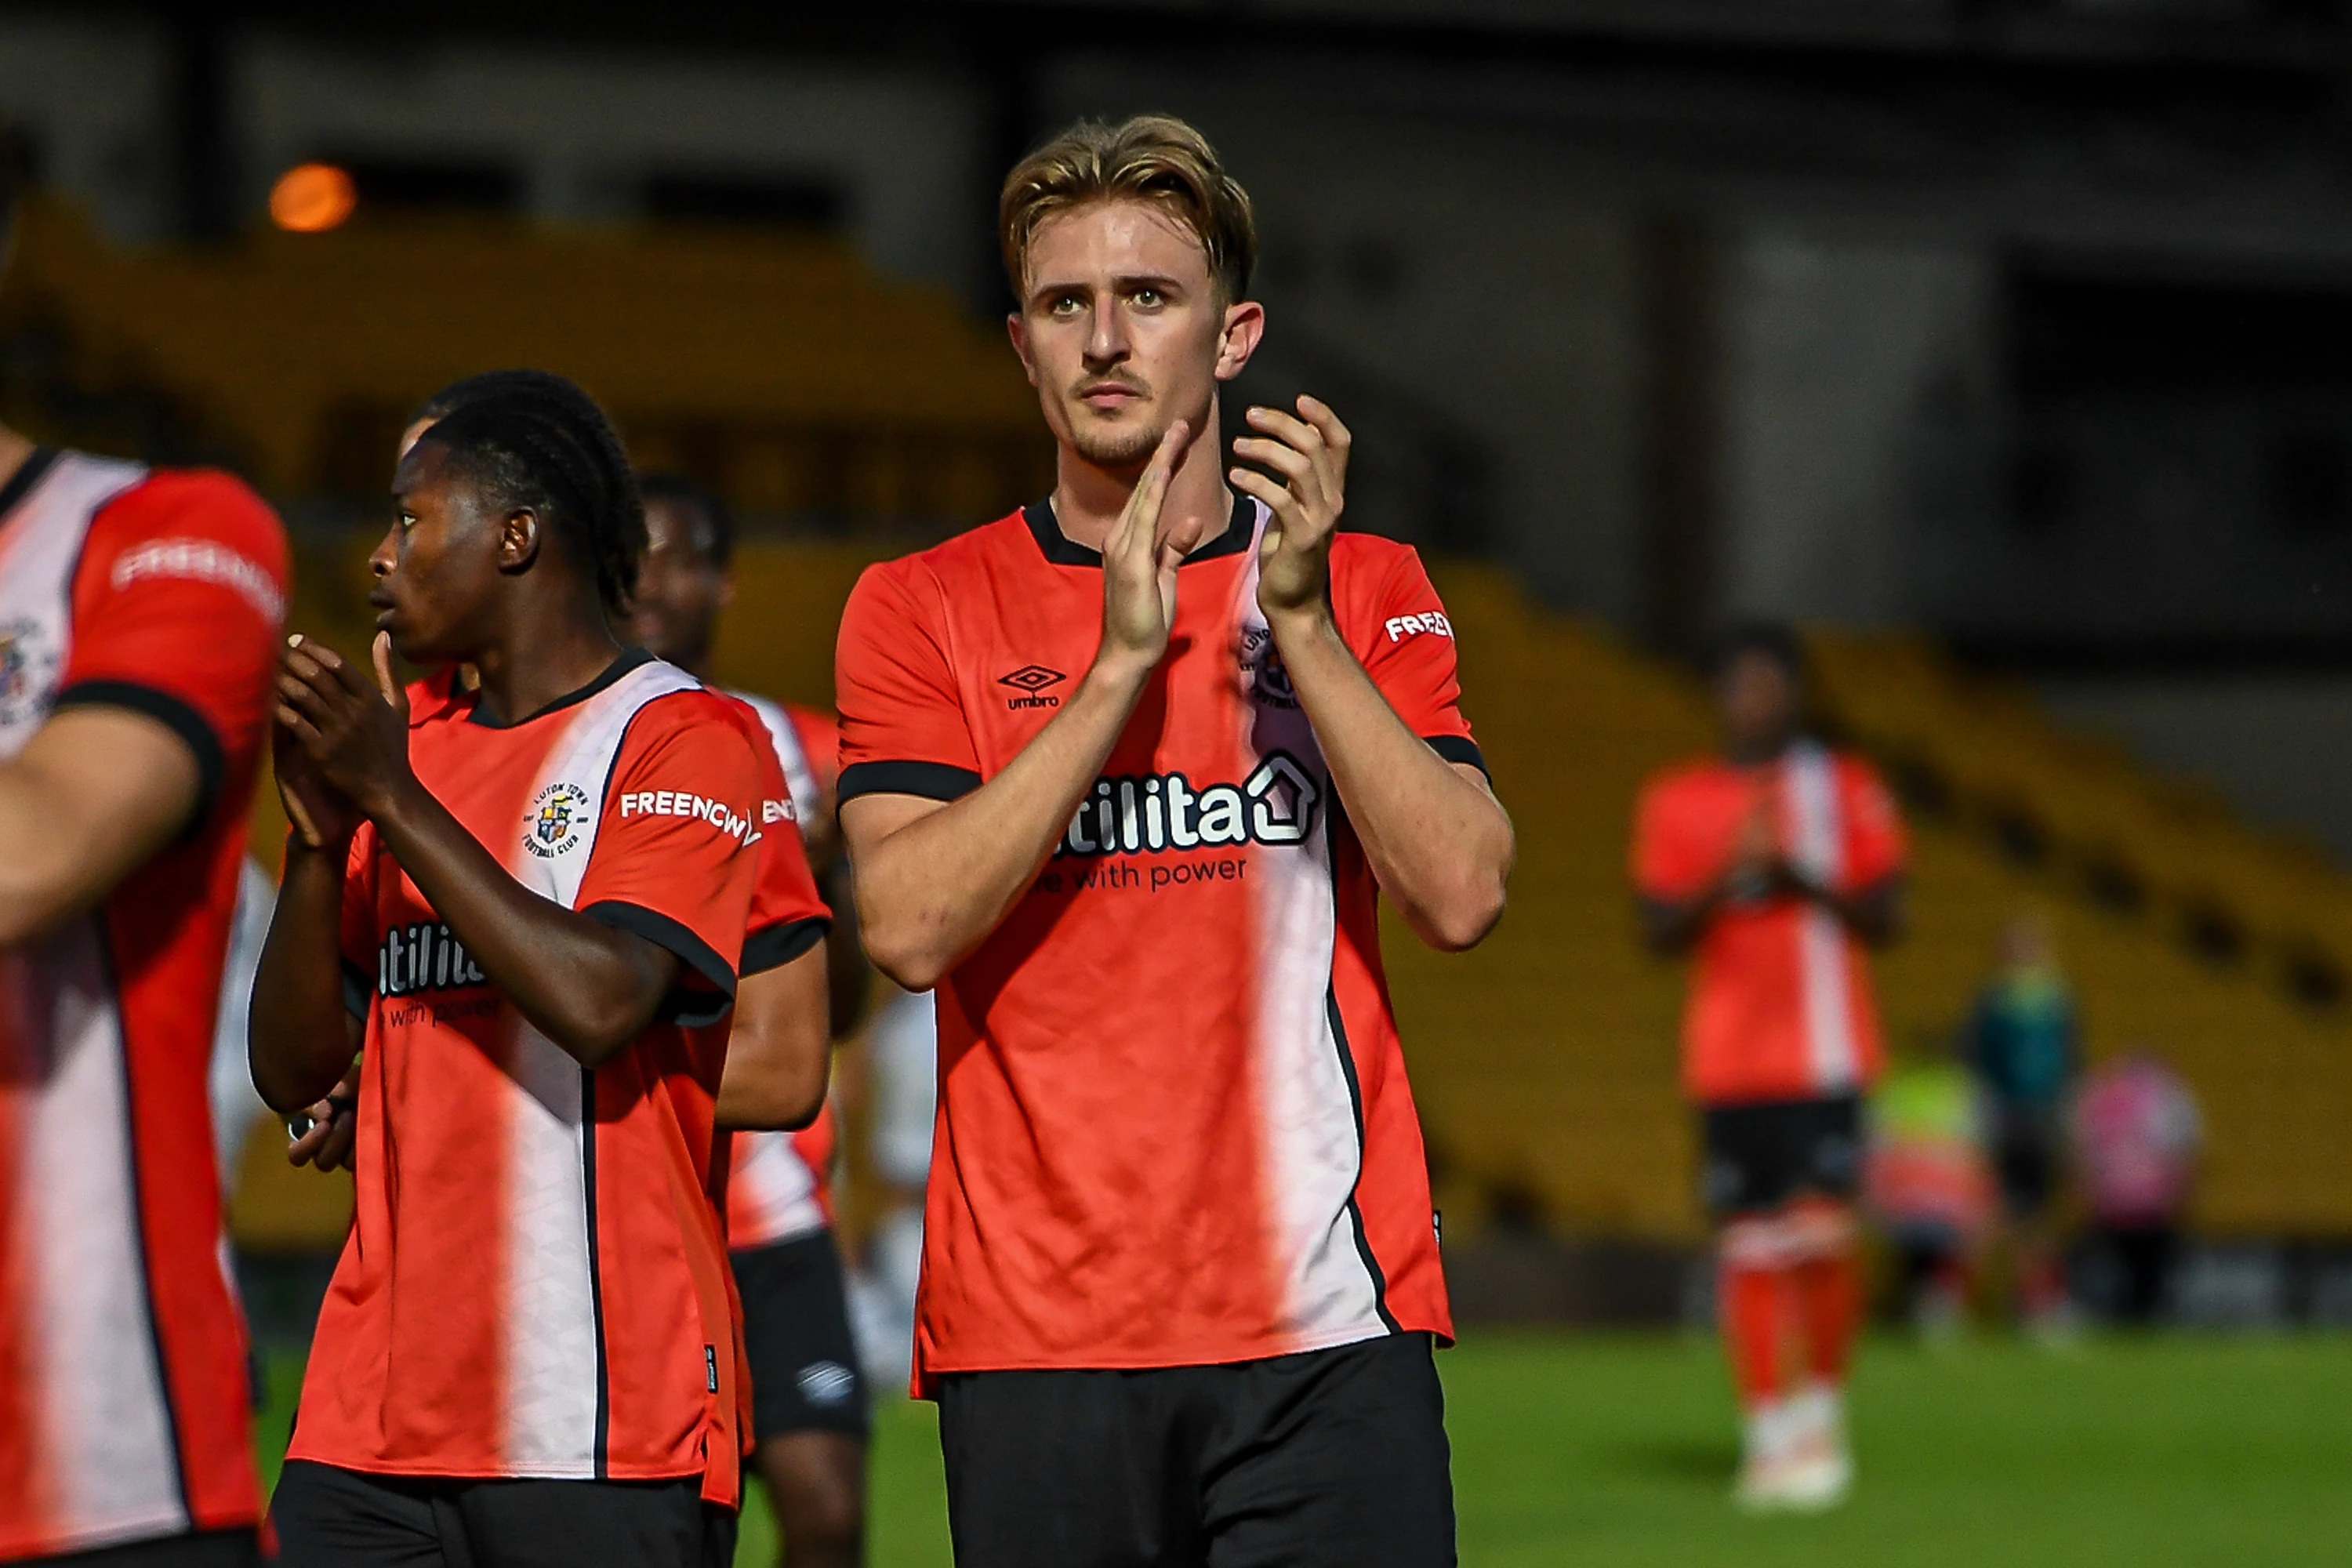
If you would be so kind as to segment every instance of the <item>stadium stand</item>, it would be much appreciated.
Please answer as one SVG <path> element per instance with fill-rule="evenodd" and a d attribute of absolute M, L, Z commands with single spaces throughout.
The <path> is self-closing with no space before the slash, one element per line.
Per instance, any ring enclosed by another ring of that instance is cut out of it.
<path fill-rule="evenodd" d="M 141 386 L 203 415 L 204 434 L 271 494 L 378 496 L 387 451 L 417 393 L 491 363 L 529 363 L 564 372 L 608 400 L 645 462 L 706 474 L 744 509 L 844 521 L 970 516 L 1041 487 L 1052 458 L 1025 385 L 1003 344 L 940 292 L 879 279 L 843 247 L 811 237 L 671 228 L 603 235 L 549 234 L 443 220 L 299 236 L 261 230 L 217 249 L 131 251 L 110 246 L 68 209 L 44 201 L 27 206 L 0 327 L 39 325 L 62 347 L 62 374 L 85 386 Z"/>

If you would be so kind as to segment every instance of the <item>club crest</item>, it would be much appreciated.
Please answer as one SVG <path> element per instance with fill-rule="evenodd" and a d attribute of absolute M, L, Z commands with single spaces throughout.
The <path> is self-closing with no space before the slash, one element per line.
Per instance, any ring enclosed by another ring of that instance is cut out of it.
<path fill-rule="evenodd" d="M 11 728 L 36 718 L 47 698 L 54 658 L 38 642 L 40 625 L 29 619 L 0 624 L 0 728 Z"/>
<path fill-rule="evenodd" d="M 589 796 L 579 786 L 561 781 L 543 789 L 532 803 L 523 843 L 526 849 L 542 858 L 554 858 L 571 850 L 581 839 L 581 827 L 590 809 Z"/>
<path fill-rule="evenodd" d="M 1259 704 L 1280 709 L 1297 709 L 1299 702 L 1269 628 L 1251 626 L 1242 632 L 1241 660 L 1244 689 Z"/>

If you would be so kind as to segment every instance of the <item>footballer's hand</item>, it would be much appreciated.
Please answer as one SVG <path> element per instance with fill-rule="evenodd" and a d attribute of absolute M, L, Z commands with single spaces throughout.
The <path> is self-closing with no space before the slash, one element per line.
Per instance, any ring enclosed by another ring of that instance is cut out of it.
<path fill-rule="evenodd" d="M 362 815 L 350 799 L 328 783 L 320 767 L 282 716 L 285 706 L 282 698 L 277 705 L 282 715 L 271 729 L 271 758 L 273 777 L 288 817 L 305 846 L 313 850 L 338 849 L 347 843 L 358 826 Z M 299 635 L 289 639 L 289 651 L 304 642 Z"/>
<path fill-rule="evenodd" d="M 1118 660 L 1123 673 L 1139 675 L 1157 666 L 1165 651 L 1176 611 L 1177 572 L 1190 543 L 1162 535 L 1160 516 L 1171 478 L 1191 437 L 1188 422 L 1179 419 L 1169 427 L 1107 540 L 1104 553 L 1104 617 L 1102 645 L 1097 661 Z"/>
<path fill-rule="evenodd" d="M 331 649 L 297 635 L 282 652 L 277 685 L 276 721 L 320 780 L 365 816 L 379 816 L 415 784 L 407 752 L 407 720 L 404 692 L 391 685 L 392 700 L 369 679 Z M 377 680 L 388 680 L 388 642 L 381 634 L 376 647 Z"/>
<path fill-rule="evenodd" d="M 305 1110 L 311 1126 L 290 1142 L 286 1154 L 290 1165 L 310 1164 L 322 1173 L 351 1166 L 356 1131 L 356 1113 L 360 1065 L 356 1059 L 344 1077 L 327 1096 Z"/>
<path fill-rule="evenodd" d="M 1297 401 L 1298 417 L 1264 405 L 1249 408 L 1244 418 L 1255 434 L 1234 441 L 1234 456 L 1265 466 L 1274 477 L 1237 466 L 1228 475 L 1234 487 L 1268 505 L 1272 514 L 1259 546 L 1258 605 L 1270 624 L 1324 612 L 1327 602 L 1331 542 L 1344 507 L 1344 484 L 1351 435 L 1330 409 L 1317 399 L 1302 395 Z"/>

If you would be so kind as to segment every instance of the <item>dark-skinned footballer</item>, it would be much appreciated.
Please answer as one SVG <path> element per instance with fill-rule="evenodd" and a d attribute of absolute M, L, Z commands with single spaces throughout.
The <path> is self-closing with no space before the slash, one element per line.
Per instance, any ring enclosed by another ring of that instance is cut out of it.
<path fill-rule="evenodd" d="M 358 1213 L 320 1320 L 274 1516 L 286 1563 L 722 1563 L 731 1555 L 739 1472 L 739 1343 L 730 1303 L 712 1149 L 730 1007 L 753 894 L 760 773 L 743 729 L 722 699 L 613 635 L 646 544 L 642 510 L 617 438 L 582 395 L 521 387 L 461 405 L 422 434 L 394 471 L 394 523 L 371 560 L 379 624 L 374 677 L 299 636 L 282 654 L 274 737 L 278 776 L 298 824 L 251 1010 L 253 1077 L 273 1107 L 309 1106 L 334 1085 L 363 1043 L 355 1151 Z M 422 665 L 474 667 L 478 689 L 440 681 L 421 705 L 392 681 L 392 651 Z"/>

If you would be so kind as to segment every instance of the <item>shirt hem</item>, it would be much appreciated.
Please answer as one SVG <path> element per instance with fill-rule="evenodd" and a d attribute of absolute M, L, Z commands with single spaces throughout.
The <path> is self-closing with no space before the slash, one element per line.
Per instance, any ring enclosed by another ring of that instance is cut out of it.
<path fill-rule="evenodd" d="M 1246 1364 L 1339 1348 L 1404 1334 L 1428 1333 L 1440 1342 L 1452 1343 L 1451 1325 L 1417 1317 L 1399 1320 L 1393 1330 L 1376 1320 L 1316 1334 L 1237 1348 L 1233 1352 L 1095 1355 L 1081 1353 L 1036 1357 L 985 1356 L 971 1358 L 950 1356 L 919 1357 L 910 1383 L 910 1395 L 922 1399 L 935 1398 L 937 1380 L 942 1376 L 1003 1371 L 1144 1371 Z"/>
<path fill-rule="evenodd" d="M 0 1561 L 36 1560 L 118 1547 L 142 1545 L 208 1531 L 230 1531 L 258 1526 L 258 1511 L 215 1524 L 197 1525 L 174 1503 L 164 1512 L 152 1517 L 111 1521 L 59 1534 L 0 1535 Z"/>
<path fill-rule="evenodd" d="M 536 1467 L 511 1468 L 485 1468 L 478 1467 L 452 1467 L 334 1455 L 290 1447 L 285 1458 L 367 1474 L 455 1480 L 529 1479 L 553 1480 L 662 1480 L 703 1479 L 708 1466 L 698 1461 L 679 1468 L 606 1462 L 600 1475 L 593 1459 L 583 1459 L 577 1468 Z"/>

